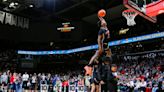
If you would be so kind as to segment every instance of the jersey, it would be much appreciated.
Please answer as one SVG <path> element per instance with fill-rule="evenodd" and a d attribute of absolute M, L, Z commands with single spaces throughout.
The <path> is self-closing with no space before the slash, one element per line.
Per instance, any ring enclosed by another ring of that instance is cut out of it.
<path fill-rule="evenodd" d="M 107 34 L 106 34 L 108 30 L 104 29 L 105 28 L 100 28 L 99 33 L 98 31 L 98 36 L 101 35 L 103 35 L 104 33 L 105 38 L 104 36 L 103 43 L 103 47 L 104 49 L 108 47 L 108 41 L 109 43 L 108 36 Z"/>

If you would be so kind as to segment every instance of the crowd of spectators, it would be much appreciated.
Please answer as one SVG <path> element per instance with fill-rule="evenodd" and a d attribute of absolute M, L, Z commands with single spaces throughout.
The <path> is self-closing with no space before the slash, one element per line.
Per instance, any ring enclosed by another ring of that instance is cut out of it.
<path fill-rule="evenodd" d="M 134 91 L 135 92 L 142 92 L 140 91 L 147 92 L 162 92 L 160 91 L 164 90 L 164 79 L 163 64 L 164 58 L 159 57 L 157 58 L 142 58 L 135 60 L 136 59 L 132 60 L 122 60 L 120 64 L 119 65 L 118 73 L 119 77 L 120 77 L 118 81 L 118 85 L 119 89 L 125 91 L 132 92 L 133 89 Z"/>
<path fill-rule="evenodd" d="M 122 61 L 120 62 L 115 62 L 118 66 L 118 70 L 117 74 L 119 78 L 118 81 L 118 90 L 122 92 L 133 92 L 131 91 L 138 92 L 162 92 L 160 91 L 164 90 L 164 79 L 163 64 L 164 58 L 162 57 L 158 57 L 154 58 L 148 58 L 128 59 L 122 58 Z M 41 84 L 45 84 L 49 85 L 48 89 L 49 87 L 50 92 L 53 90 L 55 85 L 65 86 L 66 87 L 65 91 L 67 92 L 69 87 L 69 85 L 75 84 L 79 85 L 78 84 L 84 85 L 85 84 L 82 80 L 86 79 L 84 78 L 86 77 L 77 70 L 73 70 L 75 71 L 70 71 L 64 74 L 65 73 L 36 73 L 38 74 L 34 73 L 33 74 L 23 73 L 24 74 L 13 72 L 12 74 L 10 71 L 6 71 L 0 72 L 0 78 L 1 90 L 7 89 L 11 91 L 14 90 L 19 90 L 16 92 L 22 92 L 23 89 L 21 88 L 24 88 L 24 90 L 38 90 L 41 88 Z M 63 90 L 65 89 L 60 89 Z"/>
<path fill-rule="evenodd" d="M 47 90 L 48 88 L 49 92 L 55 92 L 52 90 L 56 90 L 54 88 L 54 86 L 57 86 L 61 88 L 57 90 L 62 90 L 56 92 L 63 92 L 64 88 L 63 90 L 62 87 L 66 87 L 65 91 L 68 91 L 68 86 L 72 84 L 83 85 L 84 85 L 83 78 L 84 77 L 76 72 L 76 74 L 70 72 L 69 74 L 65 74 L 59 73 L 61 74 L 42 73 L 38 73 L 28 74 L 26 71 L 24 74 L 13 72 L 15 73 L 11 73 L 8 69 L 8 71 L 2 72 L 0 72 L 0 81 L 1 91 L 4 92 L 8 90 L 8 91 L 13 92 L 15 89 L 16 91 L 17 92 L 23 92 L 28 90 L 35 91 L 33 90 L 38 90 L 42 89 L 41 85 L 47 85 Z"/>
<path fill-rule="evenodd" d="M 11 60 L 8 58 L 7 61 L 3 58 L 4 57 L 14 57 L 14 55 L 8 51 L 4 51 L 6 52 L 0 54 L 0 58 L 2 58 L 0 61 L 0 90 L 4 92 L 4 90 L 8 90 L 11 92 L 13 92 L 13 90 L 18 90 L 15 92 L 22 92 L 22 90 L 40 90 L 42 84 L 47 84 L 48 86 L 49 91 L 52 92 L 52 91 L 56 85 L 63 87 L 67 87 L 64 89 L 59 89 L 63 91 L 64 90 L 67 92 L 70 85 L 74 84 L 74 85 L 78 84 L 85 86 L 91 84 L 84 78 L 88 77 L 89 80 L 90 76 L 84 76 L 84 72 L 83 67 L 85 65 L 75 64 L 73 67 L 73 64 L 67 65 L 69 64 L 62 64 L 62 66 L 58 66 L 53 65 L 54 68 L 52 68 L 53 70 L 48 73 L 41 73 L 41 71 L 37 72 L 30 72 L 26 73 L 18 71 L 19 69 L 13 69 L 18 65 L 14 65 L 17 64 L 8 60 Z M 117 64 L 118 68 L 117 74 L 119 79 L 118 80 L 118 91 L 125 92 L 133 92 L 131 91 L 138 92 L 142 92 L 140 91 L 147 92 L 161 92 L 164 88 L 164 60 L 164 56 L 163 52 L 158 52 L 160 53 L 152 53 L 140 55 L 140 54 L 126 56 L 126 52 L 124 55 L 120 55 L 120 54 L 115 57 L 113 57 L 113 63 Z M 142 44 L 137 44 L 138 48 L 142 48 Z M 66 66 L 67 68 L 64 67 Z"/>

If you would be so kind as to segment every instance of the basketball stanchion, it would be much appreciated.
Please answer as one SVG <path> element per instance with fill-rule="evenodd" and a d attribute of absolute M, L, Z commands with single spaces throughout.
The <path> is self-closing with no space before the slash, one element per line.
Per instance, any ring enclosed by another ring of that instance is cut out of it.
<path fill-rule="evenodd" d="M 160 10 L 164 10 L 163 3 L 164 5 L 164 0 L 124 0 L 124 2 L 123 2 L 125 7 L 129 9 L 131 9 L 137 13 L 139 13 L 137 14 L 154 23 L 158 22 L 157 21 L 157 20 L 156 16 L 160 14 L 164 13 L 164 12 Z"/>
<path fill-rule="evenodd" d="M 124 10 L 122 13 L 122 17 L 123 15 L 125 17 L 127 21 L 127 25 L 129 26 L 133 26 L 137 24 L 136 23 L 134 19 L 135 19 L 135 18 L 138 14 L 138 13 L 131 9 L 126 9 L 128 10 Z"/>

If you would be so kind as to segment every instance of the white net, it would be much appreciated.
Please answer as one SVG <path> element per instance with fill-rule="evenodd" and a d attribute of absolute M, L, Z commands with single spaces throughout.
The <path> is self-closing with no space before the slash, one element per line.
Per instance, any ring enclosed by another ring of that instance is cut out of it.
<path fill-rule="evenodd" d="M 122 14 L 127 20 L 127 24 L 128 26 L 132 26 L 136 25 L 136 23 L 134 19 L 135 19 L 135 17 L 139 14 L 134 11 L 130 10 L 125 10 L 127 11 L 123 11 Z"/>

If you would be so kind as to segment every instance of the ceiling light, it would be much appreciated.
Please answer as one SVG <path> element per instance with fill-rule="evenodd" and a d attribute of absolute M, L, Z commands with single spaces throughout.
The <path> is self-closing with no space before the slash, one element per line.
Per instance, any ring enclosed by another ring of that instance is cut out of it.
<path fill-rule="evenodd" d="M 14 6 L 15 4 L 16 3 L 12 2 L 11 1 L 10 6 Z"/>
<path fill-rule="evenodd" d="M 13 2 L 11 2 L 9 6 L 11 8 L 15 8 L 15 3 Z"/>
<path fill-rule="evenodd" d="M 86 39 L 82 40 L 85 42 L 88 40 Z"/>
<path fill-rule="evenodd" d="M 18 6 L 18 3 L 17 2 L 13 4 L 17 5 L 15 6 Z"/>
<path fill-rule="evenodd" d="M 31 5 L 28 6 L 31 8 L 33 8 L 35 6 L 31 4 Z"/>
<path fill-rule="evenodd" d="M 3 0 L 3 2 L 6 2 L 8 0 Z"/>
<path fill-rule="evenodd" d="M 53 46 L 54 42 L 50 42 L 50 46 Z"/>

